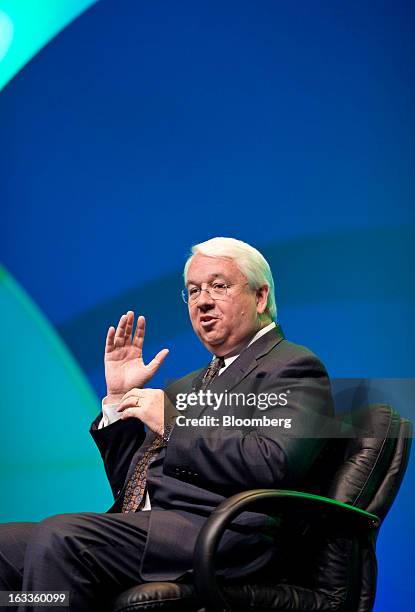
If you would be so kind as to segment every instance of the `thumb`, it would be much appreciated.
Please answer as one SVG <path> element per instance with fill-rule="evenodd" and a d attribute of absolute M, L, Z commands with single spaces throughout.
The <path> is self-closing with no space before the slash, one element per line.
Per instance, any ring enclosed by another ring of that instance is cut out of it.
<path fill-rule="evenodd" d="M 153 373 L 155 373 L 159 368 L 168 354 L 169 353 L 169 349 L 162 349 L 151 361 L 147 366 L 151 371 Z"/>

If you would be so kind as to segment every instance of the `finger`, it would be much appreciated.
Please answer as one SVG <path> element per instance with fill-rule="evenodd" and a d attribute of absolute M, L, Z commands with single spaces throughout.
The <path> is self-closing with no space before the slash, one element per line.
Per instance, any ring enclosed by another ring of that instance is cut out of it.
<path fill-rule="evenodd" d="M 147 366 L 147 368 L 151 370 L 152 373 L 155 373 L 159 368 L 169 353 L 169 349 L 162 349 L 152 360 Z"/>
<path fill-rule="evenodd" d="M 146 390 L 135 387 L 132 388 L 122 396 L 121 401 L 130 396 L 138 396 L 142 397 L 144 394 Z"/>
<path fill-rule="evenodd" d="M 139 351 L 139 357 L 143 356 L 142 355 L 142 351 L 144 342 L 145 332 L 145 328 L 146 324 L 144 316 L 138 316 L 137 323 L 133 341 L 133 343 Z"/>
<path fill-rule="evenodd" d="M 119 404 L 116 409 L 117 412 L 122 412 L 129 408 L 139 408 L 139 402 L 138 404 L 136 403 L 140 401 L 137 399 L 130 399 Z"/>
<path fill-rule="evenodd" d="M 134 321 L 134 312 L 132 311 L 128 311 L 126 317 L 125 339 L 125 343 L 127 344 L 131 344 L 132 340 L 132 332 Z"/>
<path fill-rule="evenodd" d="M 130 395 L 130 396 L 122 398 L 117 408 L 117 410 L 122 410 L 129 406 L 136 407 L 139 405 L 140 401 L 140 397 L 136 395 Z"/>
<path fill-rule="evenodd" d="M 132 400 L 136 401 L 137 399 L 141 399 L 143 396 L 136 390 L 134 391 L 132 390 L 127 393 L 121 398 L 121 403 L 128 400 Z"/>
<path fill-rule="evenodd" d="M 105 352 L 108 353 L 114 350 L 114 346 L 115 328 L 112 326 L 110 326 L 107 333 L 105 347 Z"/>
<path fill-rule="evenodd" d="M 128 408 L 138 408 L 137 403 L 135 402 L 123 402 L 123 403 L 116 407 L 115 411 L 118 412 L 123 412 Z"/>
<path fill-rule="evenodd" d="M 126 317 L 126 314 L 122 315 L 118 324 L 115 335 L 114 343 L 116 347 L 120 347 L 124 346 L 125 340 Z"/>
<path fill-rule="evenodd" d="M 122 412 L 120 419 L 123 419 L 121 420 L 127 419 L 133 417 L 140 419 L 139 409 L 135 408 L 129 408 L 127 409 Z"/>

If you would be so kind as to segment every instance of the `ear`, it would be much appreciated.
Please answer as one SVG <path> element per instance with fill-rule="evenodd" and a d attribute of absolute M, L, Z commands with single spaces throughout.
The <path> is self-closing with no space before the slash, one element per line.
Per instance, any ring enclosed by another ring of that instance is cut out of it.
<path fill-rule="evenodd" d="M 267 285 L 263 285 L 256 290 L 257 313 L 262 315 L 265 311 L 267 306 L 267 302 L 269 293 L 269 286 Z"/>

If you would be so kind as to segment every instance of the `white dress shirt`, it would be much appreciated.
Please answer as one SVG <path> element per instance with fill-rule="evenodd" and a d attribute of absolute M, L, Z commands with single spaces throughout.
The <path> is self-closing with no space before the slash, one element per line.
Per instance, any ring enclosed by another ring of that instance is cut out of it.
<path fill-rule="evenodd" d="M 120 419 L 121 413 L 116 411 L 119 404 L 104 404 L 105 396 L 102 401 L 102 410 L 103 416 L 98 426 L 98 430 L 115 422 Z M 247 348 L 262 336 L 276 326 L 277 323 L 273 322 L 268 325 L 260 329 L 253 337 L 245 348 Z M 218 375 L 219 376 L 224 372 L 229 365 L 238 358 L 240 353 L 238 354 L 224 359 L 224 366 L 219 370 Z M 140 510 L 151 510 L 151 505 L 148 491 L 146 491 L 145 505 Z M 212 356 L 212 362 L 215 358 L 215 355 Z"/>

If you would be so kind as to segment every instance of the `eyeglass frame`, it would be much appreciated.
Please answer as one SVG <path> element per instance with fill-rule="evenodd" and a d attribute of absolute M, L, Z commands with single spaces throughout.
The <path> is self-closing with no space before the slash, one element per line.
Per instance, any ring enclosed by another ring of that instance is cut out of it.
<path fill-rule="evenodd" d="M 211 299 L 217 300 L 222 298 L 228 296 L 228 289 L 235 286 L 242 286 L 249 285 L 249 281 L 244 283 L 231 283 L 233 284 L 219 283 L 225 285 L 225 292 L 219 297 L 213 297 L 211 294 L 211 290 L 215 288 L 211 284 L 210 289 L 201 287 L 203 286 L 197 287 L 199 291 L 197 297 L 192 300 L 187 300 L 186 298 L 188 295 L 188 288 L 185 287 L 181 290 L 181 294 L 183 302 L 188 305 L 191 304 L 195 304 L 200 298 L 202 291 L 206 291 L 210 295 Z M 206 283 L 208 286 L 210 285 Z"/>

